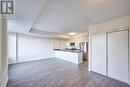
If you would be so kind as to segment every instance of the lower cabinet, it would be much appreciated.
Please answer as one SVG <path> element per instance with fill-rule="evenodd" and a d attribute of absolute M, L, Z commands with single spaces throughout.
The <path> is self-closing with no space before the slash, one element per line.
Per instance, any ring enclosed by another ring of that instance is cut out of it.
<path fill-rule="evenodd" d="M 72 52 L 60 51 L 56 51 L 55 49 L 54 54 L 55 52 L 55 58 L 58 58 L 72 63 L 78 64 L 83 63 L 83 59 L 82 54 L 83 56 L 82 52 Z"/>
<path fill-rule="evenodd" d="M 94 34 L 92 37 L 92 61 L 91 63 L 92 67 L 92 71 L 102 74 L 107 76 L 118 80 L 126 83 L 129 83 L 129 31 L 127 30 L 118 30 L 120 31 L 105 32 L 107 33 Z"/>

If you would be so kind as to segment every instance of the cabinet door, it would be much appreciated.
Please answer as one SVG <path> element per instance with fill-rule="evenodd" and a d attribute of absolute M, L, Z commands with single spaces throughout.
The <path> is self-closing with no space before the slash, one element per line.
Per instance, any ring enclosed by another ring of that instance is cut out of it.
<path fill-rule="evenodd" d="M 128 83 L 128 40 L 129 42 L 128 37 L 128 32 L 127 30 L 125 31 L 121 31 L 110 33 L 108 33 L 108 76 L 124 82 Z"/>
<path fill-rule="evenodd" d="M 60 40 L 53 40 L 53 49 L 60 49 Z"/>
<path fill-rule="evenodd" d="M 105 75 L 106 75 L 106 33 L 102 33 L 100 34 L 96 34 L 92 36 L 92 71 Z"/>

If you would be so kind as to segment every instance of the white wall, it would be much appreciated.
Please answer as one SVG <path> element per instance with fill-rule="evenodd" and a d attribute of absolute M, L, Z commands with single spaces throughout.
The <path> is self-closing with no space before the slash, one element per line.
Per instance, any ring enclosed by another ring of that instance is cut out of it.
<path fill-rule="evenodd" d="M 16 63 L 16 33 L 8 33 L 8 52 L 9 60 L 9 64 Z"/>
<path fill-rule="evenodd" d="M 1 17 L 0 22 L 0 87 L 6 87 L 6 86 L 8 79 L 8 73 L 7 72 L 8 68 L 7 53 L 7 25 L 5 17 L 3 20 Z"/>
<path fill-rule="evenodd" d="M 60 39 L 48 38 L 35 36 L 22 34 L 18 34 L 18 55 L 17 53 L 18 57 L 18 62 L 22 62 L 36 60 L 43 59 L 52 58 L 54 57 L 54 53 L 53 49 L 60 49 L 65 47 L 65 44 L 66 40 L 62 39 Z M 16 59 L 16 34 L 14 33 L 9 33 L 9 58 L 11 58 L 10 61 L 11 59 L 10 63 L 15 63 L 15 61 L 11 61 Z"/>
<path fill-rule="evenodd" d="M 88 42 L 88 37 L 79 37 L 77 38 L 73 38 L 66 41 L 68 42 Z"/>
<path fill-rule="evenodd" d="M 130 15 L 128 16 L 122 17 L 117 19 L 102 23 L 93 25 L 90 25 L 89 30 L 89 69 L 91 72 L 91 67 L 92 69 L 91 64 L 91 60 L 92 58 L 91 59 L 92 49 L 91 51 L 92 47 L 92 41 L 91 43 L 92 39 L 92 34 L 98 32 L 102 32 L 112 30 L 117 28 L 128 27 L 130 28 Z M 130 74 L 130 71 L 129 72 Z"/>
<path fill-rule="evenodd" d="M 21 62 L 35 60 L 50 58 L 54 57 L 53 50 L 52 40 L 46 38 L 36 37 L 24 35 L 19 35 L 18 40 L 18 56 L 19 62 Z"/>

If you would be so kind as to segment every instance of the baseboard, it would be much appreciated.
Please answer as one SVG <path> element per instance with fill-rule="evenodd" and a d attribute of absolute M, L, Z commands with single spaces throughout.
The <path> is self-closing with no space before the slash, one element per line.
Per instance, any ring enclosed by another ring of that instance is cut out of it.
<path fill-rule="evenodd" d="M 7 69 L 3 71 L 0 75 L 0 87 L 6 87 L 8 80 L 8 74 Z"/>

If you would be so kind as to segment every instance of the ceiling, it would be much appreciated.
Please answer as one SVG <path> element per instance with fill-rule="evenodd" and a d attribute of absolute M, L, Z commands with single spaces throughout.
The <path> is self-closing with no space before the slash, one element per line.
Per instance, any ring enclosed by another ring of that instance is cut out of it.
<path fill-rule="evenodd" d="M 93 23 L 98 23 L 110 20 L 124 16 L 126 16 L 130 14 L 130 0 L 67 0 L 71 5 L 77 9 L 83 14 L 90 20 L 90 23 L 95 24 Z"/>
<path fill-rule="evenodd" d="M 84 33 L 88 32 L 88 28 L 89 24 L 101 23 L 102 22 L 107 21 L 124 16 L 126 16 L 130 14 L 130 0 L 15 0 L 16 4 L 15 5 L 16 10 L 15 14 L 15 18 L 11 18 L 8 23 L 9 31 L 13 32 L 26 33 L 41 34 L 49 36 L 58 37 L 71 37 L 67 34 L 70 32 L 77 32 L 79 36 Z"/>

